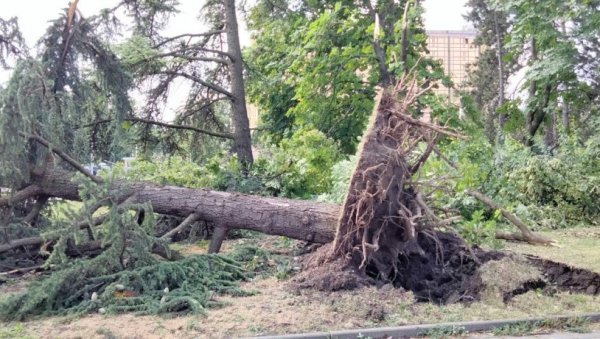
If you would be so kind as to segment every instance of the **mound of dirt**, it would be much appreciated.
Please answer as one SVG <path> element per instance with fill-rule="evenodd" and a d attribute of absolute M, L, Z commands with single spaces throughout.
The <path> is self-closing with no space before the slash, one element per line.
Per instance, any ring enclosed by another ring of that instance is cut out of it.
<path fill-rule="evenodd" d="M 543 272 L 544 279 L 548 286 L 557 288 L 563 291 L 593 295 L 600 295 L 600 274 L 589 270 L 573 267 L 569 265 L 544 259 L 534 256 L 526 256 L 529 260 Z"/>
<path fill-rule="evenodd" d="M 481 279 L 477 271 L 481 264 L 490 260 L 497 260 L 503 255 L 498 252 L 486 252 L 479 249 L 469 249 L 461 238 L 449 233 L 436 232 L 434 236 L 421 232 L 413 239 L 407 242 L 404 250 L 399 257 L 398 273 L 393 280 L 394 286 L 403 288 L 413 292 L 417 301 L 426 301 L 438 303 L 450 303 L 462 301 L 466 302 L 477 300 L 480 292 L 483 288 Z"/>
<path fill-rule="evenodd" d="M 314 289 L 319 291 L 332 292 L 343 290 L 353 290 L 362 287 L 371 286 L 376 284 L 376 280 L 369 277 L 357 270 L 351 265 L 349 265 L 341 258 L 334 260 L 329 260 L 331 248 L 331 243 L 320 247 L 315 251 L 302 257 L 300 263 L 303 268 L 302 272 L 295 276 L 290 285 L 291 290 L 300 289 Z"/>
<path fill-rule="evenodd" d="M 389 279 L 383 279 L 374 265 L 367 265 L 364 273 L 357 269 L 342 258 L 331 261 L 327 260 L 331 246 L 327 245 L 322 247 L 314 253 L 307 255 L 303 262 L 303 272 L 296 276 L 292 283 L 295 288 L 312 288 L 321 291 L 332 291 L 353 289 L 369 285 L 380 285 L 391 284 L 395 287 L 412 291 L 418 301 L 428 301 L 438 303 L 448 303 L 477 300 L 483 286 L 477 270 L 483 262 L 499 259 L 504 255 L 498 252 L 487 252 L 476 248 L 471 250 L 461 238 L 449 233 L 437 232 L 432 233 L 420 232 L 416 237 L 403 244 L 403 249 L 398 258 L 397 274 Z"/>
<path fill-rule="evenodd" d="M 443 304 L 459 302 L 469 302 L 480 300 L 484 292 L 492 290 L 505 302 L 509 302 L 514 296 L 526 293 L 532 290 L 541 290 L 549 295 L 557 290 L 595 295 L 600 294 L 600 274 L 533 256 L 524 257 L 514 254 L 495 251 L 486 251 L 478 247 L 470 248 L 457 235 L 442 232 L 428 233 L 421 232 L 413 239 L 406 242 L 398 258 L 397 274 L 389 280 L 383 280 L 376 267 L 368 265 L 363 273 L 342 259 L 331 261 L 327 260 L 332 245 L 323 246 L 313 253 L 308 254 L 302 259 L 303 271 L 292 280 L 292 288 L 303 289 L 307 288 L 330 292 L 342 290 L 351 290 L 367 286 L 381 286 L 391 283 L 394 287 L 412 291 L 417 301 Z"/>

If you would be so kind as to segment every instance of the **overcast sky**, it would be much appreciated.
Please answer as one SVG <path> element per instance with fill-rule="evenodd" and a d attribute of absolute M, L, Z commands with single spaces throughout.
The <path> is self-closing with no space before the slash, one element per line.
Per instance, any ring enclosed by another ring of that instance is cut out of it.
<path fill-rule="evenodd" d="M 47 22 L 57 17 L 62 10 L 67 6 L 69 0 L 31 0 L 29 1 L 3 1 L 0 16 L 6 18 L 17 16 L 22 30 L 29 44 L 34 44 L 43 33 L 47 26 Z M 466 24 L 463 18 L 465 0 L 425 0 L 423 3 L 426 10 L 425 17 L 425 22 L 427 29 L 444 30 L 452 30 L 464 28 Z M 169 32 L 175 34 L 187 30 L 197 22 L 196 17 L 201 1 L 195 0 L 180 0 L 182 11 L 169 27 Z M 101 9 L 115 4 L 118 0 L 80 0 L 78 6 L 84 16 L 96 14 Z"/>
<path fill-rule="evenodd" d="M 43 34 L 50 20 L 55 19 L 67 6 L 70 0 L 46 0 L 8 1 L 2 1 L 0 16 L 6 19 L 14 16 L 18 17 L 20 27 L 28 44 L 32 47 Z M 466 23 L 462 17 L 466 0 L 427 0 L 423 2 L 425 9 L 425 24 L 427 29 L 436 30 L 459 30 L 466 27 Z M 190 27 L 198 26 L 198 32 L 202 31 L 202 26 L 198 25 L 197 16 L 202 1 L 196 0 L 180 0 L 181 13 L 177 15 L 177 20 L 172 20 L 167 30 L 169 35 L 173 35 L 190 32 Z M 78 5 L 79 9 L 84 16 L 90 16 L 98 13 L 100 9 L 113 6 L 119 1 L 115 0 L 80 0 Z M 244 30 L 244 24 L 240 24 L 241 41 L 248 41 L 248 35 Z M 0 71 L 0 83 L 4 83 L 8 77 L 8 72 Z"/>

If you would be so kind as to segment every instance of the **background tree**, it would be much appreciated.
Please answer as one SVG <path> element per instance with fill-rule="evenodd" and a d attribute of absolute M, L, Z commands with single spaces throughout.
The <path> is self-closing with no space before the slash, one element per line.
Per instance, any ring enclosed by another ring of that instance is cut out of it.
<path fill-rule="evenodd" d="M 597 96 L 591 85 L 597 77 L 597 70 L 589 66 L 594 64 L 588 53 L 597 48 L 597 33 L 591 29 L 592 22 L 596 22 L 598 14 L 598 3 L 592 2 L 585 4 L 551 1 L 540 3 L 531 3 L 524 1 L 494 1 L 493 10 L 508 13 L 511 34 L 505 38 L 506 58 L 508 62 L 527 68 L 521 88 L 527 88 L 527 98 L 522 111 L 513 109 L 514 105 L 510 101 L 505 108 L 511 127 L 527 145 L 532 146 L 535 138 L 542 130 L 546 136 L 546 147 L 555 147 L 558 141 L 555 132 L 557 122 L 562 121 L 563 128 L 569 126 L 569 120 L 584 116 L 584 121 L 595 115 Z"/>
<path fill-rule="evenodd" d="M 494 143 L 497 132 L 502 130 L 506 119 L 504 115 L 498 112 L 504 104 L 508 79 L 512 73 L 513 63 L 507 63 L 504 46 L 509 27 L 507 14 L 491 7 L 487 0 L 470 0 L 466 5 L 470 9 L 465 17 L 474 27 L 478 32 L 474 43 L 480 50 L 480 55 L 469 74 L 468 84 L 471 88 L 471 93 L 474 97 L 477 106 L 484 116 L 486 135 Z"/>
<path fill-rule="evenodd" d="M 249 26 L 253 33 L 255 44 L 248 50 L 248 60 L 251 60 L 249 92 L 251 97 L 261 108 L 261 119 L 265 124 L 262 132 L 271 140 L 277 142 L 283 138 L 308 129 L 317 129 L 338 143 L 345 154 L 353 154 L 373 106 L 373 100 L 377 85 L 384 87 L 395 82 L 398 76 L 417 65 L 419 76 L 432 82 L 444 78 L 438 63 L 424 57 L 426 36 L 420 18 L 422 11 L 418 1 L 378 1 L 376 6 L 369 1 L 360 2 L 358 6 L 353 2 L 304 2 L 297 6 L 285 1 L 261 1 L 250 11 Z M 420 99 L 425 103 L 436 99 L 429 94 Z"/>
<path fill-rule="evenodd" d="M 134 122 L 144 124 L 142 139 L 145 145 L 160 143 L 165 147 L 165 152 L 169 153 L 180 148 L 182 143 L 190 145 L 184 152 L 193 152 L 199 159 L 199 154 L 195 148 L 206 140 L 205 136 L 233 141 L 232 149 L 241 163 L 250 166 L 253 161 L 250 130 L 246 108 L 244 81 L 244 70 L 240 44 L 236 12 L 234 0 L 207 1 L 200 14 L 203 19 L 198 26 L 204 26 L 204 32 L 199 33 L 193 32 L 170 36 L 164 36 L 162 32 L 167 22 L 177 11 L 177 1 L 158 2 L 136 1 L 125 1 L 121 4 L 133 15 L 136 23 L 134 34 L 119 50 L 122 57 L 140 84 L 150 84 L 150 88 L 146 93 L 146 104 L 143 112 Z M 182 82 L 190 85 L 190 92 L 183 107 L 178 110 L 172 124 L 160 123 L 164 116 L 165 105 L 172 97 L 170 90 L 174 83 L 180 86 Z M 150 126 L 158 126 L 166 130 L 158 139 L 152 136 Z"/>

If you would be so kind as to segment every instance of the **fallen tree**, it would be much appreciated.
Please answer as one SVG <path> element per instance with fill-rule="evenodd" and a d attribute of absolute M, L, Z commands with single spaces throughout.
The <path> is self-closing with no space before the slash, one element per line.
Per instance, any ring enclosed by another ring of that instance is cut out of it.
<path fill-rule="evenodd" d="M 222 192 L 203 189 L 195 189 L 173 186 L 162 186 L 147 182 L 115 181 L 114 191 L 132 203 L 149 203 L 155 213 L 187 217 L 193 214 L 198 218 L 214 223 L 217 228 L 255 230 L 266 234 L 279 235 L 310 242 L 325 243 L 332 241 L 335 233 L 335 227 L 339 214 L 339 206 L 334 204 L 279 198 L 262 197 L 236 193 Z M 0 206 L 14 204 L 22 200 L 40 195 L 71 200 L 80 200 L 78 184 L 72 180 L 75 173 L 51 168 L 34 180 L 35 184 L 26 188 L 12 197 L 0 200 Z M 26 241 L 15 240 L 13 244 L 0 245 L 0 253 L 23 245 L 40 244 L 34 238 Z"/>

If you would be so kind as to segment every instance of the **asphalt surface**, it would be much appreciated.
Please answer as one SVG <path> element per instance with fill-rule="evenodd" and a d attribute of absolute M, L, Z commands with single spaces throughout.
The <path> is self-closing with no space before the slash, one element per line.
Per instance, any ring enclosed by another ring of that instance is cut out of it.
<path fill-rule="evenodd" d="M 600 331 L 594 331 L 589 333 L 576 333 L 560 332 L 549 334 L 536 335 L 524 336 L 474 336 L 470 338 L 485 339 L 496 339 L 500 338 L 507 339 L 517 338 L 522 339 L 600 339 Z"/>

